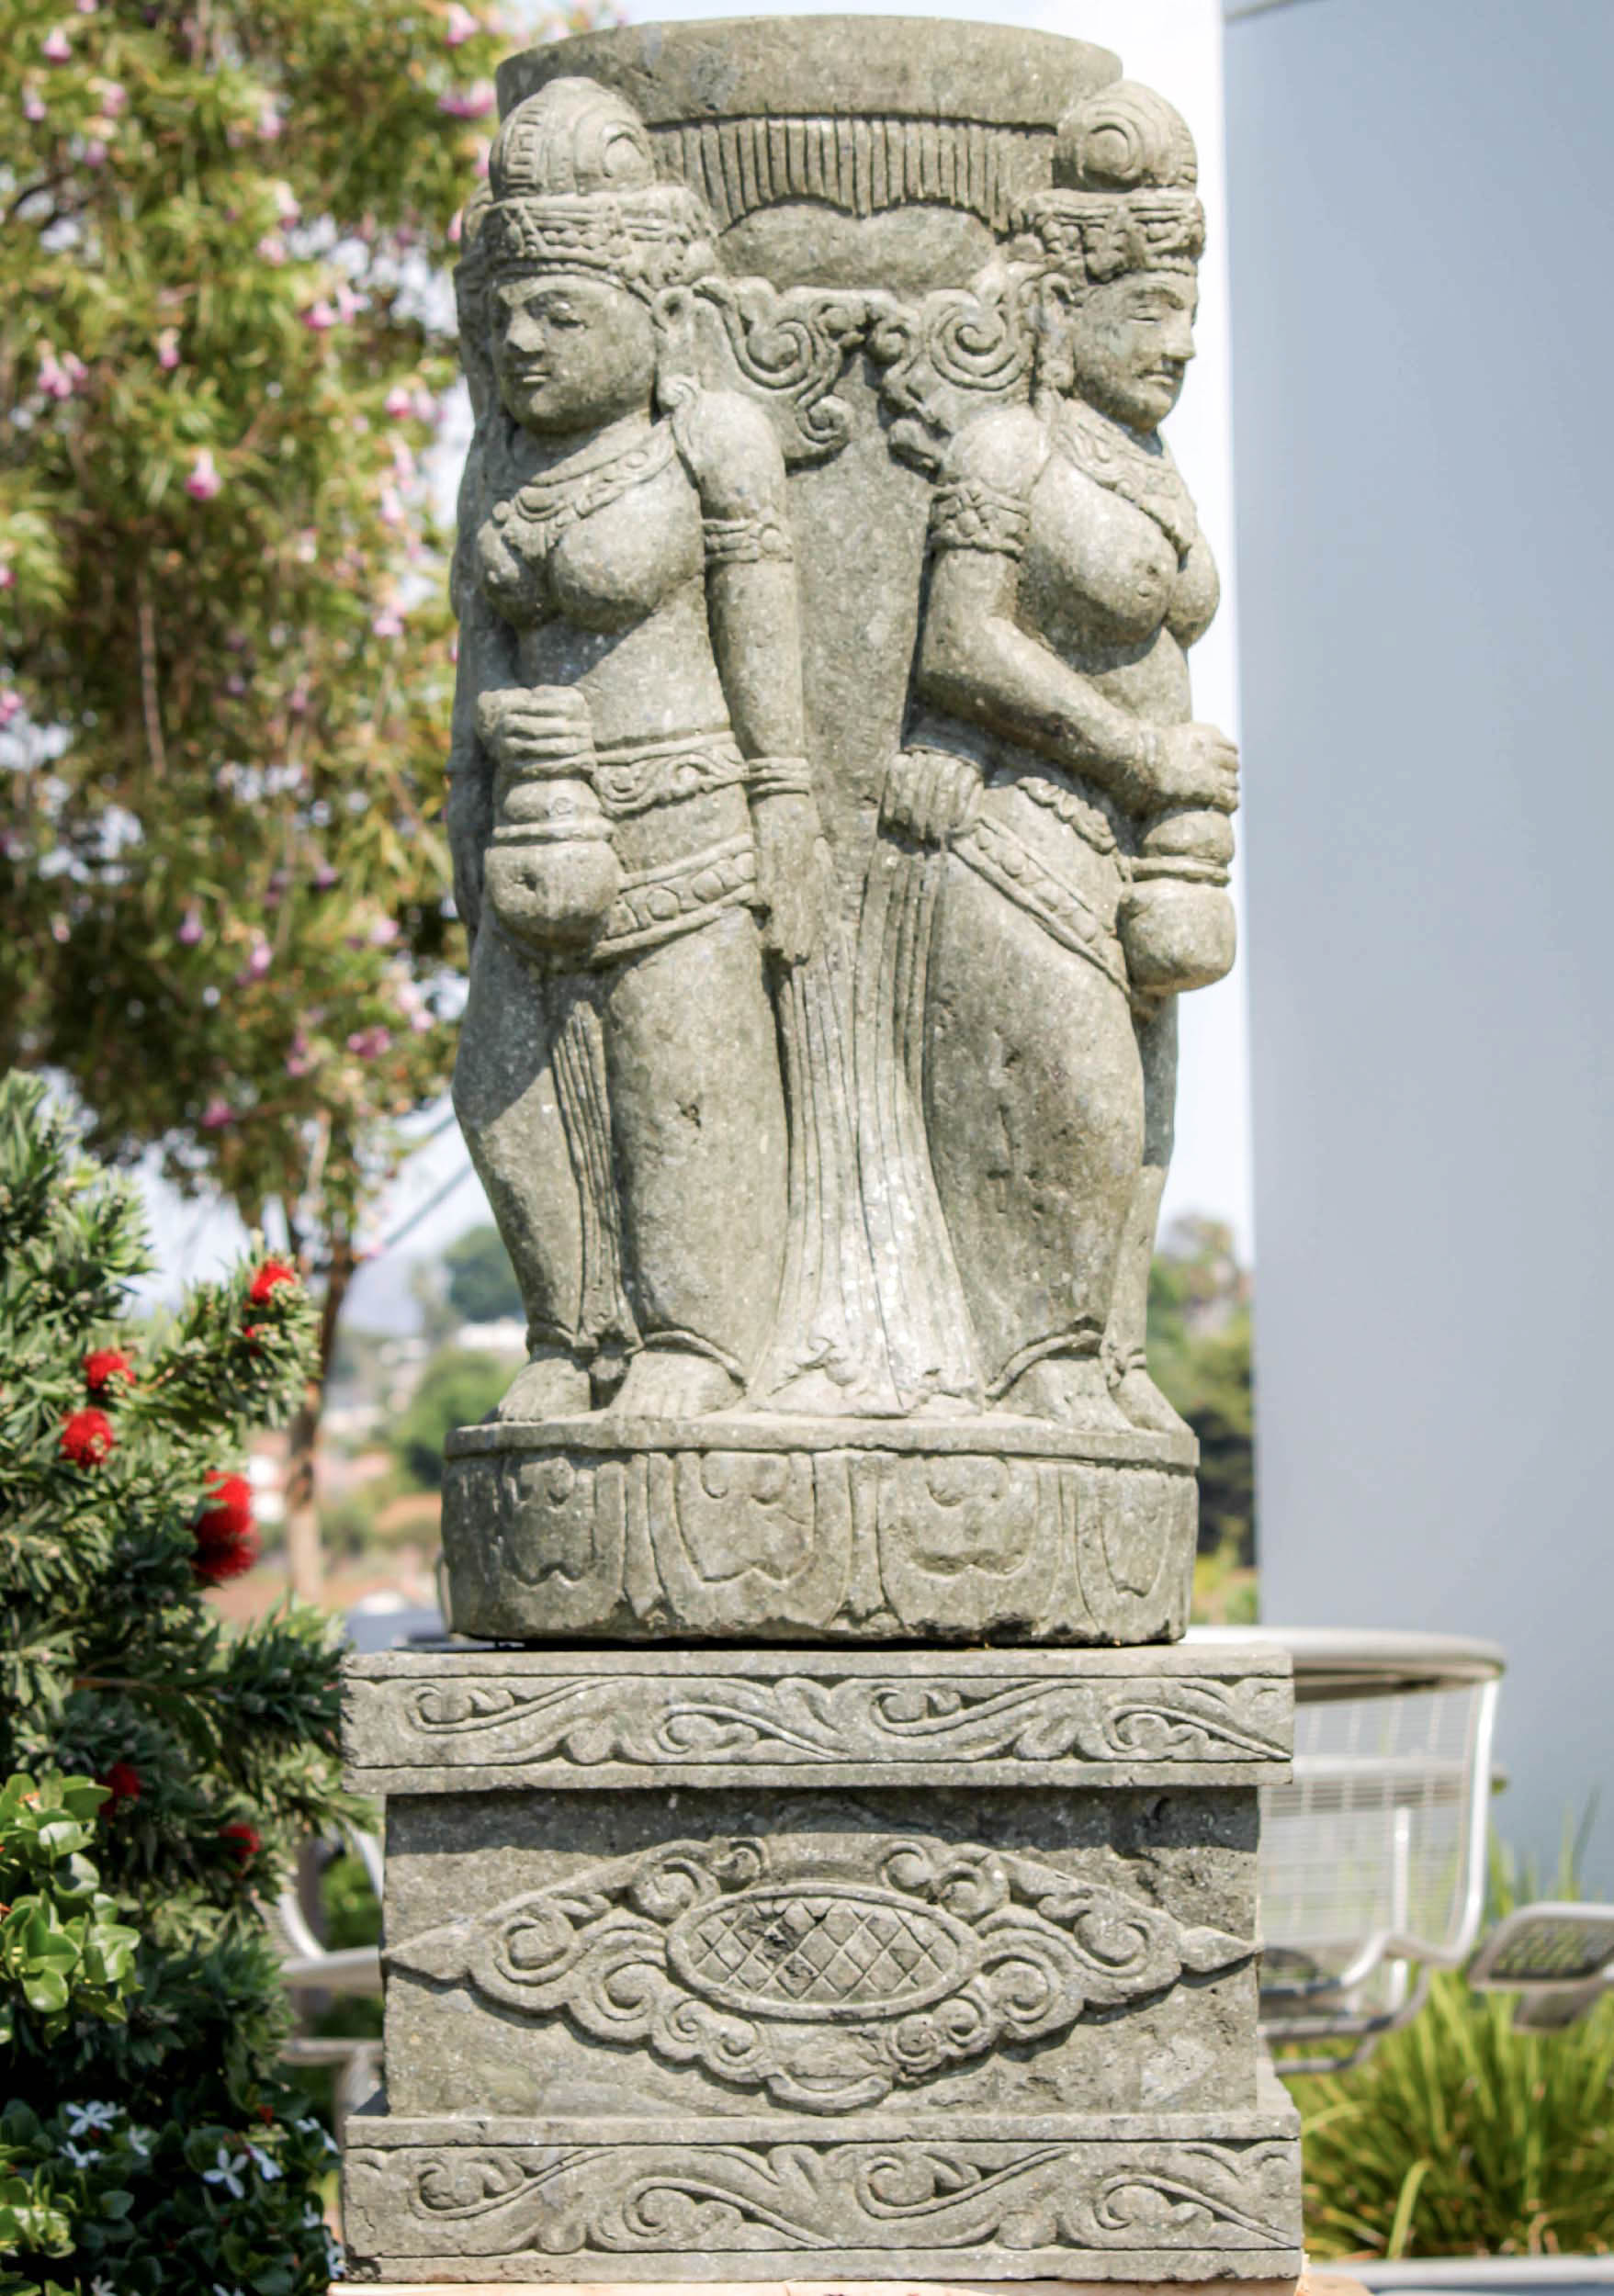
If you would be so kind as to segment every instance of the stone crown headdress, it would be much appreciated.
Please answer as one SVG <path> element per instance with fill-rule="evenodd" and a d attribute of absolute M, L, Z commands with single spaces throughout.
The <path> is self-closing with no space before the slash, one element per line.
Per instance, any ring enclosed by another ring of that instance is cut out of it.
<path fill-rule="evenodd" d="M 1053 169 L 1055 188 L 1026 200 L 1021 220 L 1044 261 L 1056 267 L 1076 290 L 1140 270 L 1192 271 L 1204 245 L 1204 214 L 1195 192 L 1198 159 L 1187 123 L 1164 96 L 1139 84 L 1121 80 L 1084 100 L 1060 121 Z"/>
<path fill-rule="evenodd" d="M 467 209 L 462 267 L 485 276 L 557 271 L 589 273 L 626 287 L 646 300 L 716 264 L 709 242 L 711 224 L 702 201 L 688 187 L 659 182 L 649 136 L 641 120 L 626 100 L 591 79 L 558 78 L 519 104 L 505 119 L 491 149 L 487 201 Z"/>

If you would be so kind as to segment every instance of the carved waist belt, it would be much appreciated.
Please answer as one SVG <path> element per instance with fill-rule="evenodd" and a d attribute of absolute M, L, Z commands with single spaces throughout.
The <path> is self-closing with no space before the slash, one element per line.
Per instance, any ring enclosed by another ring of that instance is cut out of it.
<path fill-rule="evenodd" d="M 719 911 L 750 905 L 755 899 L 756 857 L 749 830 L 664 865 L 627 877 L 603 921 L 600 935 L 590 949 L 588 962 L 592 966 L 651 948 L 702 928 Z"/>
<path fill-rule="evenodd" d="M 1056 942 L 1089 962 L 1123 994 L 1129 993 L 1124 963 L 1115 929 L 1100 916 L 1087 896 L 1052 871 L 1010 828 L 983 814 L 961 835 L 951 840 L 951 850 L 974 872 L 1031 917 Z"/>
<path fill-rule="evenodd" d="M 617 819 L 744 782 L 747 765 L 728 727 L 604 745 L 597 748 L 593 778 L 604 811 Z"/>

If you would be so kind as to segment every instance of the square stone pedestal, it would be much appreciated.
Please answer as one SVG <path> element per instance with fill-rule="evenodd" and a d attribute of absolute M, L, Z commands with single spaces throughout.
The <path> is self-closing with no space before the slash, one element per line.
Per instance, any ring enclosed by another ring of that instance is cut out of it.
<path fill-rule="evenodd" d="M 386 2108 L 349 2122 L 344 2210 L 355 2278 L 541 2282 L 775 2279 L 794 2263 L 818 2278 L 1161 2280 L 1292 2278 L 1300 2268 L 1300 2169 L 1294 2112 L 1261 2060 L 1257 2027 L 1257 1785 L 1286 1773 L 1292 1708 L 1286 1660 L 1269 1652 L 1160 1648 L 1102 1652 L 463 1651 L 352 1659 L 345 1670 L 350 1781 L 388 1796 Z"/>

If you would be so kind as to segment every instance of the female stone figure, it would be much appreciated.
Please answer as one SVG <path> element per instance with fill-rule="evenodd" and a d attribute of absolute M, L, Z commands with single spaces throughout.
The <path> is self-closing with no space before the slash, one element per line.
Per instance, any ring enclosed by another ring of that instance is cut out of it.
<path fill-rule="evenodd" d="M 1187 126 L 1154 92 L 1123 82 L 1087 100 L 1060 128 L 1054 189 L 1031 202 L 1023 242 L 1038 338 L 1031 402 L 979 414 L 954 439 L 932 498 L 930 570 L 906 746 L 888 780 L 874 869 L 894 880 L 914 857 L 930 888 L 897 956 L 882 959 L 922 1118 L 931 1171 L 975 1347 L 973 1366 L 936 1339 L 931 1387 L 957 1392 L 967 1371 L 999 1407 L 1091 1429 L 1179 1425 L 1143 1367 L 1144 1304 L 1175 1092 L 1175 992 L 1219 977 L 1232 962 L 1232 914 L 1225 891 L 1237 758 L 1225 736 L 1191 719 L 1185 652 L 1215 611 L 1217 580 L 1186 492 L 1156 429 L 1176 401 L 1189 358 L 1202 222 Z M 899 1109 L 881 1128 L 900 1135 Z"/>
<path fill-rule="evenodd" d="M 556 80 L 512 111 L 493 145 L 488 198 L 468 219 L 461 295 L 470 337 L 484 321 L 479 433 L 462 499 L 457 590 L 462 629 L 449 812 L 457 903 L 475 940 L 455 1094 L 457 1113 L 525 1295 L 531 1357 L 500 1407 L 502 1417 L 531 1420 L 585 1410 L 615 1389 L 613 1409 L 660 1417 L 696 1414 L 739 1395 L 766 1336 L 778 1295 L 785 1195 L 785 1121 L 763 949 L 786 966 L 807 954 L 815 930 L 817 818 L 806 764 L 795 590 L 780 456 L 764 417 L 746 400 L 700 389 L 677 369 L 689 282 L 714 264 L 699 199 L 657 179 L 645 129 L 629 106 L 591 81 Z"/>

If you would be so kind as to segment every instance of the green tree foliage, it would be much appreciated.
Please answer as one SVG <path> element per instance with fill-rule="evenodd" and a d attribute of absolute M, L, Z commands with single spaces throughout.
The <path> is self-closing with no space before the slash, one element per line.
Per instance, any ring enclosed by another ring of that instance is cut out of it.
<path fill-rule="evenodd" d="M 1435 1974 L 1428 2004 L 1407 2027 L 1385 2038 L 1363 2065 L 1344 2076 L 1296 2081 L 1293 2091 L 1303 2115 L 1307 2246 L 1314 2257 L 1585 2255 L 1614 2253 L 1614 1996 L 1607 1996 L 1583 2021 L 1558 2031 L 1520 2031 L 1512 2024 L 1513 1996 L 1470 1990 L 1461 1972 Z M 1538 1892 L 1519 1889 L 1500 1861 L 1493 1875 L 1493 1914 L 1499 1915 Z M 1579 1895 L 1567 1871 L 1551 1894 L 1561 1898 Z"/>
<path fill-rule="evenodd" d="M 489 1222 L 469 1230 L 448 1246 L 442 1255 L 448 1302 L 465 1322 L 490 1322 L 504 1319 L 525 1320 L 525 1308 L 515 1276 L 496 1229 Z"/>
<path fill-rule="evenodd" d="M 36 1079 L 0 1079 L 0 1885 L 12 1907 L 0 1924 L 9 2095 L 0 2144 L 0 2235 L 17 2253 L 6 2291 L 50 2285 L 87 2296 L 95 2280 L 131 2294 L 220 2287 L 310 2296 L 329 2277 L 317 2200 L 323 2142 L 275 2070 L 288 2009 L 254 1899 L 278 1887 L 300 1837 L 338 1821 L 336 1666 L 323 1620 L 305 1610 L 227 1638 L 204 1591 L 245 1566 L 255 1548 L 248 1481 L 238 1470 L 250 1431 L 294 1409 L 314 1347 L 314 1312 L 293 1270 L 270 1257 L 191 1292 L 163 1335 L 136 1344 L 129 1289 L 148 1261 L 132 1188 L 85 1160 Z"/>
<path fill-rule="evenodd" d="M 1234 1252 L 1231 1230 L 1224 1223 L 1200 1217 L 1174 1221 L 1155 1258 L 1150 1277 L 1148 1345 L 1150 1371 L 1175 1408 L 1189 1423 L 1201 1443 L 1200 1551 L 1247 1569 L 1256 1558 L 1250 1284 Z"/>
<path fill-rule="evenodd" d="M 440 822 L 453 669 L 443 555 L 424 467 L 453 376 L 453 303 L 438 273 L 492 121 L 491 68 L 514 35 L 457 0 L 0 0 L 0 1064 L 49 1064 L 71 1076 L 89 1113 L 91 1147 L 120 1158 L 153 1143 L 180 1187 L 222 1190 L 253 1229 L 272 1222 L 306 1276 L 326 1276 L 324 1359 L 353 1267 L 359 1217 L 395 1164 L 398 1119 L 441 1092 L 450 1043 L 443 1015 L 448 865 Z M 298 1431 L 290 1527 L 307 1536 L 319 1385 Z"/>
<path fill-rule="evenodd" d="M 419 1489 L 438 1490 L 443 1484 L 443 1444 L 450 1429 L 478 1423 L 494 1407 L 510 1382 L 510 1363 L 492 1354 L 447 1347 L 433 1357 L 426 1367 L 412 1401 L 395 1432 L 394 1446 L 401 1466 Z"/>

